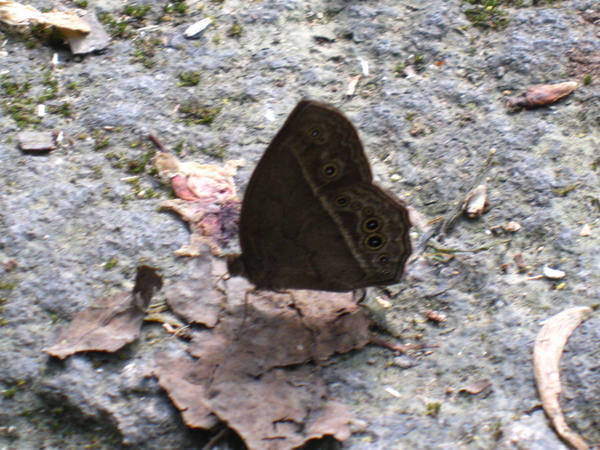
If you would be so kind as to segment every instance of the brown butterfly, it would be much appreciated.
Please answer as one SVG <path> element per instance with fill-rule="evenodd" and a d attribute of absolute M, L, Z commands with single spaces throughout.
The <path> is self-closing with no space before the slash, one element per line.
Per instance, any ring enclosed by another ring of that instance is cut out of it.
<path fill-rule="evenodd" d="M 327 104 L 303 100 L 296 107 L 264 153 L 251 178 L 243 200 L 240 221 L 240 241 L 242 254 L 228 260 L 231 275 L 243 275 L 260 289 L 310 289 L 330 291 L 348 291 L 369 286 L 394 284 L 399 281 L 406 261 L 411 252 L 408 212 L 403 203 L 373 184 L 371 170 L 355 128 L 339 110 Z"/>

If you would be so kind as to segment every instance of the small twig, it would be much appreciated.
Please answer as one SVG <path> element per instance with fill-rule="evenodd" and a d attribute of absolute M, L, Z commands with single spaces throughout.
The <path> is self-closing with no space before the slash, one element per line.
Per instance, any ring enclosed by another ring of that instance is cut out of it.
<path fill-rule="evenodd" d="M 149 138 L 153 143 L 161 152 L 168 153 L 168 151 L 157 137 L 150 133 Z"/>

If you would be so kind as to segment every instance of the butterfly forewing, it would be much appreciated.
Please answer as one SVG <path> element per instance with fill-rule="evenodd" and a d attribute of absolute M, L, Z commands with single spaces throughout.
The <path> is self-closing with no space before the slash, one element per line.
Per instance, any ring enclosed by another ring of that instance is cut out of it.
<path fill-rule="evenodd" d="M 410 225 L 406 209 L 402 203 L 372 184 L 371 171 L 356 130 L 344 115 L 332 106 L 303 100 L 297 106 L 265 152 L 251 178 L 243 201 L 240 222 L 240 239 L 242 254 L 237 261 L 243 265 L 245 274 L 258 288 L 277 289 L 291 288 L 348 291 L 361 287 L 390 284 L 398 281 L 411 250 L 408 232 Z"/>

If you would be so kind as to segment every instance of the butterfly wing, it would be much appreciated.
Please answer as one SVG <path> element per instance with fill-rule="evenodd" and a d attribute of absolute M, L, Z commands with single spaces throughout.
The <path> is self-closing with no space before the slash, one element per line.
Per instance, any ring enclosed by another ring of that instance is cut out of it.
<path fill-rule="evenodd" d="M 316 102 L 300 101 L 265 152 L 251 178 L 244 198 L 240 220 L 240 243 L 243 251 L 240 260 L 244 273 L 258 288 L 279 289 L 294 288 L 345 291 L 372 285 L 393 283 L 399 279 L 410 248 L 406 210 L 402 204 L 372 184 L 372 174 L 361 143 L 353 126 L 336 108 Z M 377 227 L 371 226 L 378 220 Z"/>

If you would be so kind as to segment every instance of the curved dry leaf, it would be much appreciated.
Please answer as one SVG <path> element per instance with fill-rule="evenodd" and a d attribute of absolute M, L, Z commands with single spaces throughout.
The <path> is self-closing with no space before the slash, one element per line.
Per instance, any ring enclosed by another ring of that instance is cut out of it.
<path fill-rule="evenodd" d="M 77 313 L 67 328 L 60 331 L 53 345 L 43 350 L 52 356 L 63 359 L 75 353 L 85 351 L 99 351 L 114 352 L 136 339 L 144 319 L 144 315 L 154 292 L 162 287 L 162 280 L 153 268 L 146 266 L 139 266 L 137 272 L 135 286 L 132 292 L 124 292 L 112 297 L 102 299 L 95 304 Z"/>
<path fill-rule="evenodd" d="M 569 428 L 561 411 L 559 401 L 559 395 L 561 391 L 559 365 L 561 356 L 568 339 L 577 326 L 589 317 L 592 312 L 592 308 L 586 307 L 574 307 L 557 314 L 548 320 L 540 331 L 536 340 L 533 355 L 535 376 L 539 394 L 543 405 L 544 410 L 551 421 L 556 431 L 560 436 L 577 450 L 587 450 L 590 448 L 581 437 Z"/>
<path fill-rule="evenodd" d="M 459 389 L 459 392 L 465 392 L 469 394 L 475 395 L 480 393 L 493 384 L 487 379 L 483 379 L 472 383 L 466 386 Z"/>
<path fill-rule="evenodd" d="M 481 216 L 487 209 L 489 205 L 487 201 L 487 187 L 484 185 L 479 185 L 469 193 L 467 197 L 463 206 L 463 209 L 468 218 L 477 218 Z"/>
<path fill-rule="evenodd" d="M 577 86 L 577 82 L 572 81 L 551 85 L 536 85 L 527 88 L 525 95 L 511 99 L 508 103 L 510 107 L 516 108 L 518 107 L 533 108 L 553 103 L 573 92 Z"/>

